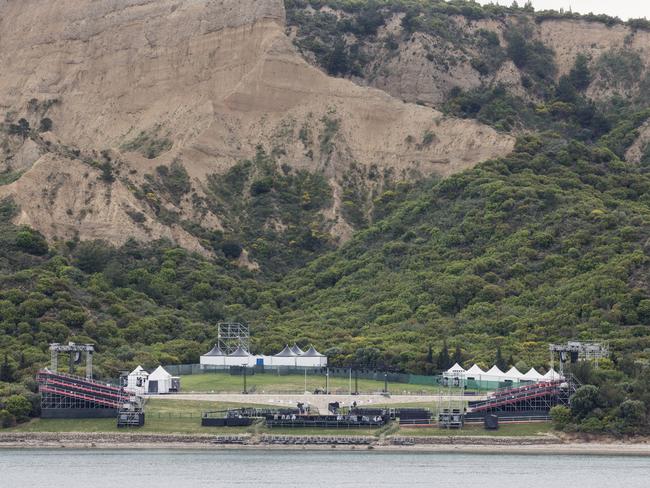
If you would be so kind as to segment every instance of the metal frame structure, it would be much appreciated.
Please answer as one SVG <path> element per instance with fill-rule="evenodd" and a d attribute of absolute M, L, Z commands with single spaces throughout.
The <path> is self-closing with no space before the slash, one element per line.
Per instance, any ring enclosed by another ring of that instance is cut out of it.
<path fill-rule="evenodd" d="M 241 348 L 250 353 L 250 334 L 248 325 L 240 323 L 229 322 L 218 323 L 218 335 L 217 340 L 218 346 L 225 354 L 231 354 L 239 348 Z"/>
<path fill-rule="evenodd" d="M 470 403 L 469 412 L 471 417 L 477 414 L 499 413 L 512 415 L 516 413 L 525 414 L 543 414 L 547 416 L 553 406 L 560 405 L 569 405 L 569 399 L 576 390 L 577 382 L 574 378 L 569 377 L 561 380 L 545 381 L 513 388 L 505 388 L 497 390 L 485 400 Z"/>
<path fill-rule="evenodd" d="M 464 425 L 465 407 L 465 400 L 458 402 L 454 399 L 454 388 L 459 388 L 461 391 L 460 396 L 464 394 L 466 383 L 466 376 L 465 372 L 452 372 L 445 378 L 447 391 L 447 408 L 443 408 L 438 413 L 438 424 L 440 428 L 453 429 L 462 429 Z M 440 390 L 441 397 L 439 402 L 439 406 L 443 405 L 442 396 L 442 390 Z"/>
<path fill-rule="evenodd" d="M 610 353 L 608 344 L 604 343 L 589 341 L 570 341 L 565 344 L 550 344 L 549 347 L 552 368 L 556 353 L 559 358 L 559 373 L 563 376 L 565 363 L 568 362 L 573 363 L 577 361 L 593 361 L 595 366 L 598 367 L 598 359 L 608 358 Z"/>
<path fill-rule="evenodd" d="M 58 372 L 58 358 L 59 354 L 69 354 L 69 373 L 74 374 L 74 364 L 79 360 L 81 354 L 85 354 L 86 358 L 86 366 L 85 371 L 86 379 L 91 380 L 93 375 L 93 369 L 92 362 L 94 350 L 94 346 L 91 344 L 76 344 L 71 342 L 66 345 L 55 343 L 50 344 L 51 360 L 51 364 L 50 368 L 52 372 Z"/>
<path fill-rule="evenodd" d="M 119 409 L 129 401 L 129 395 L 122 388 L 105 385 L 105 384 L 84 378 L 66 374 L 44 370 L 37 375 L 41 397 L 41 406 L 42 410 L 55 409 Z"/>

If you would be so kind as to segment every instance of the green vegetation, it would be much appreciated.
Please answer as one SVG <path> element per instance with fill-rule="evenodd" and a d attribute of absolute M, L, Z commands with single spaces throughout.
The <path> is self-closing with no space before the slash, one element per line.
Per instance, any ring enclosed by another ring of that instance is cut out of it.
<path fill-rule="evenodd" d="M 264 263 L 263 270 L 274 277 L 293 268 L 302 266 L 314 257 L 335 247 L 327 230 L 327 223 L 322 211 L 331 205 L 332 191 L 324 175 L 305 171 L 292 171 L 288 168 L 280 168 L 275 159 L 260 147 L 255 158 L 238 164 L 222 175 L 211 175 L 208 185 L 208 194 L 202 204 L 220 215 L 227 216 L 226 227 L 236 229 L 235 233 L 223 236 L 211 236 L 211 247 L 238 258 L 243 246 L 249 251 L 252 259 Z M 332 132 L 338 130 L 338 122 L 326 120 L 326 129 L 320 145 L 328 148 L 331 144 Z M 230 243 L 227 249 L 223 245 Z"/>
<path fill-rule="evenodd" d="M 178 434 L 182 433 L 203 434 L 213 434 L 217 433 L 232 434 L 246 433 L 248 429 L 235 427 L 226 428 L 206 427 L 201 427 L 201 415 L 202 411 L 221 410 L 232 408 L 239 408 L 243 405 L 221 402 L 195 401 L 184 401 L 157 399 L 152 399 L 147 401 L 145 409 L 145 427 L 127 431 L 131 433 L 141 434 L 156 433 Z M 34 419 L 29 422 L 18 425 L 12 430 L 19 432 L 124 432 L 124 429 L 118 429 L 114 418 L 107 419 Z M 251 403 L 250 407 L 261 407 Z"/>
<path fill-rule="evenodd" d="M 650 115 L 643 87 L 650 86 L 649 76 L 636 53 L 612 51 L 594 60 L 580 54 L 571 70 L 556 81 L 552 52 L 533 39 L 533 21 L 571 17 L 575 14 L 533 13 L 529 6 L 519 8 L 460 1 L 380 0 L 287 0 L 289 24 L 297 29 L 296 43 L 306 54 L 335 75 L 373 77 L 367 58 L 385 23 L 397 13 L 403 14 L 401 32 L 381 40 L 381 56 L 391 56 L 416 33 L 426 33 L 449 44 L 456 54 L 438 60 L 439 52 L 430 51 L 430 61 L 451 66 L 467 60 L 484 78 L 485 85 L 474 90 L 452 90 L 444 108 L 447 113 L 476 119 L 518 136 L 514 153 L 443 180 L 431 178 L 413 183 L 396 182 L 393 173 L 380 174 L 376 166 L 352 165 L 340 180 L 343 214 L 359 231 L 337 250 L 325 212 L 332 205 L 333 193 L 324 172 L 297 171 L 276 161 L 285 149 L 279 145 L 208 179 L 203 195 L 191 191 L 190 176 L 180 160 L 157 168 L 133 194 L 147 203 L 161 222 L 179 225 L 215 252 L 210 260 L 161 241 L 140 245 L 130 241 L 117 249 L 100 241 L 47 243 L 41 233 L 10 223 L 19 210 L 10 200 L 0 201 L 0 421 L 8 426 L 37 414 L 32 374 L 48 362 L 47 343 L 72 341 L 97 344 L 97 376 L 108 379 L 135 365 L 194 363 L 214 343 L 214 324 L 224 319 L 251 323 L 255 352 L 276 353 L 285 343 L 312 344 L 329 355 L 333 365 L 432 374 L 451 362 L 534 366 L 546 371 L 548 341 L 607 339 L 615 355 L 585 377 L 573 411 L 555 410 L 555 423 L 566 431 L 643 433 L 650 399 L 641 377 L 648 375 L 650 355 L 650 146 L 644 147 L 640 166 L 622 160 Z M 332 113 L 294 131 L 312 160 L 317 147 L 324 160 L 334 155 L 342 116 Z M 173 144 L 155 128 L 122 147 L 154 159 Z M 190 201 L 199 219 L 209 211 L 223 217 L 225 232 L 207 230 L 195 222 L 184 221 L 170 206 Z M 463 31 L 451 17 L 460 15 L 469 20 L 494 19 L 509 22 L 505 42 L 489 30 Z M 517 93 L 486 79 L 510 58 L 522 74 Z M 587 97 L 595 81 L 626 91 L 638 78 L 642 89 L 596 102 Z M 14 116 L 1 127 L 14 140 L 39 137 L 27 119 Z M 106 184 L 119 177 L 119 164 L 106 153 L 99 162 L 88 158 Z M 435 132 L 410 135 L 405 144 L 422 147 L 437 144 Z M 186 388 L 211 389 L 213 378 L 209 375 L 187 378 Z M 232 261 L 245 257 L 263 266 L 258 274 L 236 266 Z M 278 387 L 305 388 L 299 378 L 283 378 Z M 250 386 L 264 389 L 267 378 L 253 377 Z M 130 218 L 144 226 L 145 214 L 131 211 Z M 324 5 L 344 13 L 338 17 L 320 10 Z M 616 25 L 617 20 L 586 16 L 590 20 Z M 0 184 L 11 182 L 15 175 L 2 173 Z M 634 21 L 633 28 L 646 29 L 646 23 Z M 80 158 L 80 150 L 67 149 L 72 157 Z M 227 378 L 237 389 L 240 377 Z"/>
<path fill-rule="evenodd" d="M 21 171 L 8 171 L 0 173 L 0 186 L 10 184 L 17 180 L 22 176 L 23 172 Z"/>
<path fill-rule="evenodd" d="M 138 152 L 149 159 L 154 159 L 163 153 L 168 151 L 173 147 L 173 142 L 167 137 L 158 138 L 158 133 L 159 129 L 156 128 L 149 132 L 142 132 L 136 137 L 134 139 L 124 143 L 121 147 L 122 150 L 127 151 Z"/>
<path fill-rule="evenodd" d="M 572 372 L 586 385 L 580 387 L 572 397 L 570 407 L 556 406 L 550 411 L 556 428 L 568 432 L 581 432 L 594 434 L 633 435 L 650 433 L 650 426 L 648 422 L 648 405 L 650 405 L 650 382 L 646 370 L 628 359 L 619 360 L 619 371 L 608 370 L 604 371 L 592 369 L 589 364 L 579 364 Z"/>
<path fill-rule="evenodd" d="M 247 388 L 250 393 L 292 393 L 308 391 L 324 390 L 326 385 L 326 378 L 322 375 L 291 375 L 279 375 L 270 372 L 263 374 L 247 375 Z M 243 377 L 221 373 L 207 373 L 205 374 L 182 376 L 182 388 L 185 393 L 193 392 L 236 393 L 243 391 Z M 426 393 L 433 394 L 439 392 L 440 386 L 394 383 L 389 383 L 389 391 L 400 394 L 407 393 Z M 354 376 L 353 379 L 330 376 L 329 381 L 329 390 L 334 393 L 348 393 L 351 387 L 354 392 L 355 384 Z M 359 378 L 358 383 L 359 393 L 374 393 L 382 391 L 384 387 L 384 382 L 364 379 Z"/>
<path fill-rule="evenodd" d="M 512 437 L 546 435 L 552 432 L 553 425 L 547 423 L 530 423 L 526 424 L 501 424 L 498 430 L 485 430 L 482 425 L 475 425 L 469 424 L 458 430 L 454 429 L 453 430 L 434 428 L 428 428 L 410 429 L 405 427 L 401 428 L 395 435 L 403 436 L 422 437 L 428 437 L 432 436 L 436 437 L 445 436 L 481 436 Z"/>

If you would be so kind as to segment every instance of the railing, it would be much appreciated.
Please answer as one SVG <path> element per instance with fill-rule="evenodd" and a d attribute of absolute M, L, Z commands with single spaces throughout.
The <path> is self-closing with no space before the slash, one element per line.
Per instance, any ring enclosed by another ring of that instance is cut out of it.
<path fill-rule="evenodd" d="M 513 390 L 511 394 L 501 393 L 498 395 L 491 397 L 484 401 L 475 403 L 470 406 L 470 411 L 475 412 L 485 410 L 489 408 L 504 406 L 519 402 L 519 401 L 533 399 L 545 396 L 549 394 L 560 394 L 559 384 L 538 384 L 536 388 L 529 387 L 524 389 Z"/>
<path fill-rule="evenodd" d="M 123 403 L 109 400 L 88 395 L 81 393 L 73 392 L 69 390 L 52 387 L 45 385 L 41 385 L 40 390 L 43 392 L 50 393 L 95 403 L 100 404 L 114 408 L 118 408 L 122 407 Z"/>
<path fill-rule="evenodd" d="M 101 382 L 96 380 L 88 379 L 84 377 L 58 372 L 54 372 L 47 370 L 43 370 L 38 372 L 37 377 L 37 381 L 44 377 L 47 378 L 56 377 L 63 378 L 70 381 L 93 385 L 94 387 L 110 391 L 121 392 L 124 390 L 120 387 L 118 387 Z"/>
<path fill-rule="evenodd" d="M 123 393 L 115 393 L 103 391 L 103 390 L 90 387 L 86 387 L 75 383 L 69 383 L 58 381 L 51 379 L 47 379 L 45 382 L 46 385 L 53 385 L 77 391 L 78 390 L 104 397 L 112 397 L 120 401 L 125 401 L 128 399 L 128 395 Z"/>

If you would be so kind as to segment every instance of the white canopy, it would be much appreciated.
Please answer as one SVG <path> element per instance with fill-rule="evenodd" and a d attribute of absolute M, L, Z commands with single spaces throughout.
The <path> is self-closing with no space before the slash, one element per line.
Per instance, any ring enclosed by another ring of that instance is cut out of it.
<path fill-rule="evenodd" d="M 487 376 L 491 376 L 497 378 L 504 378 L 506 374 L 502 371 L 495 365 L 485 373 Z"/>
<path fill-rule="evenodd" d="M 154 370 L 149 376 L 149 380 L 151 381 L 162 380 L 167 380 L 167 379 L 171 380 L 172 376 L 172 375 L 165 370 L 162 366 L 160 366 Z"/>
<path fill-rule="evenodd" d="M 485 371 L 482 370 L 478 365 L 474 364 L 471 368 L 469 368 L 466 372 L 468 376 L 478 376 L 485 375 Z"/>
<path fill-rule="evenodd" d="M 130 374 L 129 372 L 129 376 L 132 375 L 136 376 L 137 375 L 148 375 L 148 373 L 141 367 L 143 366 L 138 365 Z"/>
<path fill-rule="evenodd" d="M 504 374 L 507 379 L 517 380 L 522 379 L 523 375 L 517 368 L 513 366 Z"/>
<path fill-rule="evenodd" d="M 562 380 L 563 376 L 558 373 L 552 368 L 542 377 L 547 380 L 552 381 Z"/>
<path fill-rule="evenodd" d="M 457 373 L 463 373 L 467 371 L 461 366 L 457 363 L 456 363 L 446 372 L 450 374 Z"/>
<path fill-rule="evenodd" d="M 538 381 L 545 378 L 544 377 L 543 375 L 542 375 L 533 368 L 532 368 L 524 375 L 523 375 L 522 379 L 526 381 Z"/>

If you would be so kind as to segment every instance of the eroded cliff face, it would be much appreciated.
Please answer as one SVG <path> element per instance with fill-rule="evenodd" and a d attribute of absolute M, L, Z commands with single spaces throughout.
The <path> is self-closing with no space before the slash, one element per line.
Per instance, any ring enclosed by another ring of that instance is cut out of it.
<path fill-rule="evenodd" d="M 359 45 L 369 61 L 363 68 L 363 78 L 357 81 L 382 89 L 397 98 L 414 103 L 421 103 L 434 107 L 442 106 L 453 89 L 469 90 L 499 84 L 506 86 L 510 92 L 525 99 L 535 98 L 521 83 L 525 75 L 505 55 L 507 31 L 526 23 L 529 39 L 539 41 L 545 46 L 553 50 L 557 78 L 568 73 L 574 65 L 578 54 L 588 56 L 590 67 L 595 75 L 587 93 L 589 97 L 602 101 L 616 94 L 626 97 L 637 97 L 650 88 L 650 32 L 631 28 L 625 25 L 608 26 L 602 23 L 583 20 L 548 19 L 538 23 L 525 16 L 500 19 L 470 20 L 463 16 L 449 16 L 450 27 L 439 27 L 440 35 L 422 31 L 407 33 L 402 25 L 405 13 L 395 13 L 378 30 L 376 35 L 361 39 L 348 34 L 348 45 Z M 480 66 L 486 57 L 500 55 L 485 49 L 485 32 L 496 34 L 501 52 L 498 69 L 481 71 Z M 630 73 L 630 79 L 616 79 L 624 73 L 607 74 L 607 59 L 626 57 L 628 65 L 638 63 L 638 73 Z M 324 7 L 320 11 L 345 19 L 349 14 Z M 300 35 L 300 28 L 294 27 L 294 35 Z M 311 62 L 316 63 L 315 59 L 307 53 Z"/>
<path fill-rule="evenodd" d="M 512 151 L 514 139 L 472 121 L 447 118 L 433 109 L 405 103 L 380 90 L 358 86 L 349 81 L 331 78 L 303 60 L 285 34 L 283 1 L 279 0 L 159 0 L 65 1 L 24 0 L 0 2 L 0 66 L 0 105 L 6 114 L 6 127 L 24 117 L 39 133 L 6 136 L 0 169 L 17 175 L 17 181 L 0 187 L 0 197 L 12 196 L 21 209 L 16 222 L 33 226 L 52 239 L 105 239 L 119 245 L 132 236 L 142 241 L 167 236 L 185 247 L 206 253 L 198 239 L 175 224 L 160 223 L 155 210 L 164 205 L 185 219 L 211 229 L 221 228 L 223 215 L 195 206 L 205 193 L 208 175 L 222 173 L 242 159 L 253 157 L 260 145 L 290 168 L 324 172 L 335 188 L 351 164 L 389 170 L 397 178 L 413 178 L 434 173 L 447 175 Z M 154 201 L 158 195 L 144 197 L 137 191 L 158 166 L 182 163 L 191 178 L 191 189 L 177 201 Z M 332 233 L 350 234 L 334 198 L 334 208 L 327 212 Z"/>

